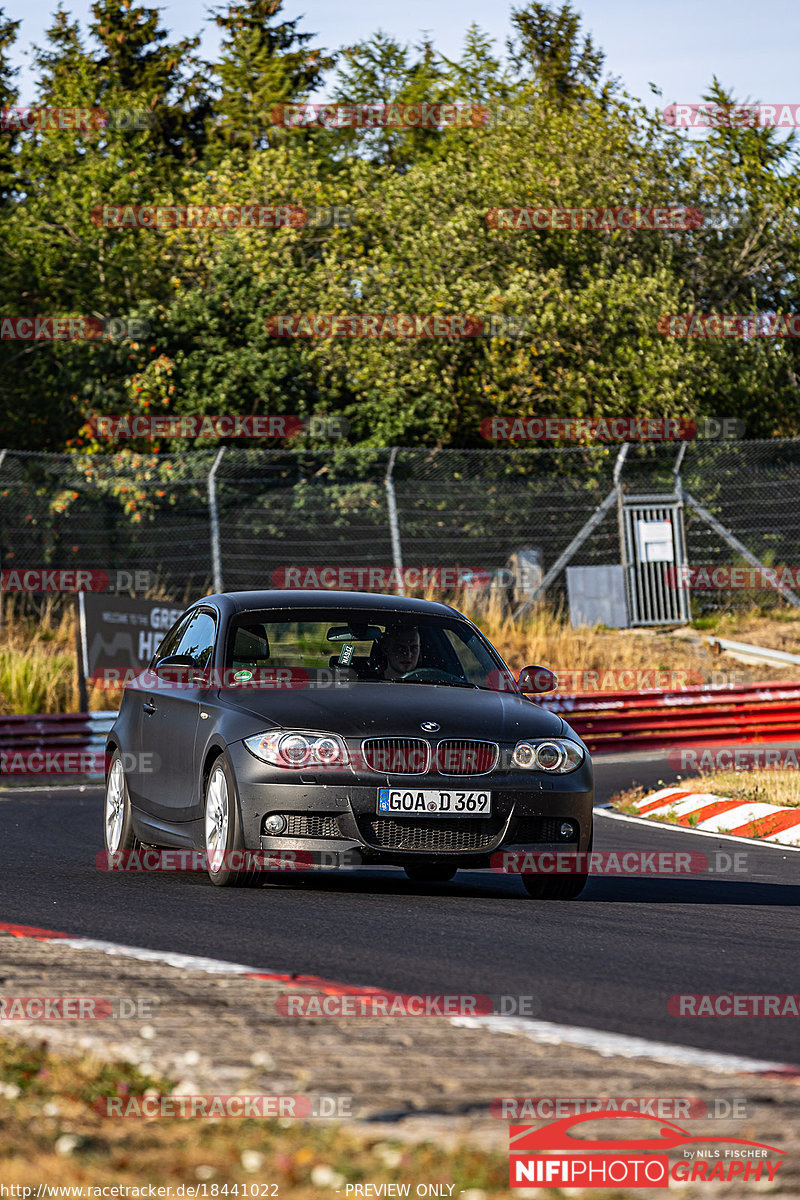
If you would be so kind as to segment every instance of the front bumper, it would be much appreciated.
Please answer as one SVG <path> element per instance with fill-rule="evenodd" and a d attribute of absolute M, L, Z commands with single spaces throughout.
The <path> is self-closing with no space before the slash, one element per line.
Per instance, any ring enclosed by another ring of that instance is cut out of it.
<path fill-rule="evenodd" d="M 513 771 L 455 779 L 428 773 L 423 776 L 388 778 L 377 773 L 370 781 L 341 772 L 324 776 L 298 772 L 287 779 L 287 772 L 272 768 L 252 756 L 240 742 L 228 749 L 237 781 L 245 846 L 249 849 L 305 851 L 322 855 L 334 866 L 334 856 L 345 856 L 342 861 L 401 865 L 423 860 L 446 860 L 464 867 L 487 867 L 491 856 L 505 848 L 589 850 L 594 792 L 589 761 L 567 776 L 549 776 L 542 773 Z M 431 789 L 492 790 L 492 817 L 397 817 L 376 813 L 378 788 L 386 785 Z M 277 812 L 288 818 L 286 835 L 270 837 L 263 832 L 264 817 Z M 562 838 L 559 828 L 565 820 L 574 824 L 574 835 Z"/>

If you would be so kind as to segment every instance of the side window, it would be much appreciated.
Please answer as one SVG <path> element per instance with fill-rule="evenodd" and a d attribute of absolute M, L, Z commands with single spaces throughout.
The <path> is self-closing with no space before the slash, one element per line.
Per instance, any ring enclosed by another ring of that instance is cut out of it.
<path fill-rule="evenodd" d="M 204 611 L 195 613 L 179 640 L 177 646 L 171 653 L 190 655 L 203 670 L 211 662 L 216 633 L 216 622 L 211 614 Z"/>
<path fill-rule="evenodd" d="M 163 638 L 151 662 L 151 666 L 155 667 L 162 658 L 177 652 L 176 648 L 181 638 L 195 614 L 190 613 L 183 616 Z"/>

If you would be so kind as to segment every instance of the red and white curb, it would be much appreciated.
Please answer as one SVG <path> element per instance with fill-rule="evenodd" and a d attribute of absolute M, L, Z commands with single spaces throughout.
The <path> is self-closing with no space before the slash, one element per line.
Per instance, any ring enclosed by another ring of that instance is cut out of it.
<path fill-rule="evenodd" d="M 639 815 L 650 817 L 668 817 L 672 823 L 701 831 L 726 833 L 734 836 L 758 839 L 789 846 L 800 846 L 800 807 L 789 808 L 763 803 L 749 803 L 714 794 L 693 792 L 671 787 L 647 795 L 633 803 Z"/>
<path fill-rule="evenodd" d="M 642 1058 L 665 1064 L 699 1068 L 715 1072 L 800 1078 L 800 1066 L 702 1050 L 694 1047 L 660 1042 L 634 1036 L 519 1017 L 487 1015 L 477 1016 L 441 1017 L 454 1027 L 483 1028 L 495 1033 L 520 1034 L 539 1044 L 566 1045 L 585 1049 L 605 1057 Z M 154 962 L 180 969 L 283 983 L 286 987 L 304 987 L 328 994 L 395 997 L 403 998 L 401 994 L 374 987 L 337 983 L 318 976 L 260 970 L 241 964 L 169 951 L 159 951 L 12 923 L 0 922 L 0 936 L 7 934 L 19 938 L 55 943 L 77 950 L 92 950 L 112 955 Z"/>

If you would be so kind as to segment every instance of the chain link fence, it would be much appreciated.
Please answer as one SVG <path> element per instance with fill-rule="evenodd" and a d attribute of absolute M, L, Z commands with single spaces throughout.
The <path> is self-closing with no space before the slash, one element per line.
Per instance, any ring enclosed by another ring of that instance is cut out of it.
<path fill-rule="evenodd" d="M 619 445 L 498 450 L 368 449 L 339 446 L 326 452 L 225 446 L 176 456 L 41 454 L 0 451 L 0 565 L 5 569 L 74 568 L 155 572 L 161 595 L 184 602 L 220 586 L 226 590 L 282 586 L 288 569 L 306 569 L 293 579 L 311 580 L 323 568 L 456 567 L 497 573 L 522 550 L 530 551 L 545 577 L 615 487 L 615 465 L 624 495 L 687 493 L 763 565 L 797 565 L 800 545 L 800 438 L 753 441 L 630 444 L 621 461 Z M 708 565 L 741 562 L 726 538 L 687 504 L 685 518 L 688 563 Z M 621 562 L 617 505 L 612 503 L 573 557 L 570 565 L 609 565 Z M 750 602 L 752 594 L 708 591 L 694 595 L 700 609 Z M 546 600 L 556 603 L 565 599 L 565 574 L 562 568 L 547 586 Z"/>

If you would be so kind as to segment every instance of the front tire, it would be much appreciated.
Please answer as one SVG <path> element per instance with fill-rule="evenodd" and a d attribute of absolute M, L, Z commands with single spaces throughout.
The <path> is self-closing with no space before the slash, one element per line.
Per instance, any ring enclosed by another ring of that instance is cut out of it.
<path fill-rule="evenodd" d="M 562 878 L 546 878 L 539 876 L 523 876 L 523 884 L 529 896 L 536 899 L 547 900 L 566 901 L 576 899 L 584 889 L 588 880 L 588 874 L 577 874 Z"/>
<path fill-rule="evenodd" d="M 543 900 L 568 901 L 578 898 L 588 882 L 589 872 L 555 877 L 532 874 L 522 874 L 523 887 L 531 898 Z M 593 832 L 586 852 L 591 854 L 593 842 Z"/>
<path fill-rule="evenodd" d="M 237 854 L 244 854 L 242 830 L 232 773 L 225 758 L 220 755 L 210 768 L 204 791 L 204 847 L 206 854 L 209 879 L 214 886 L 228 886 L 249 887 L 260 886 L 263 880 L 262 873 L 255 869 L 237 869 L 234 864 Z"/>
<path fill-rule="evenodd" d="M 130 798 L 120 750 L 115 748 L 109 767 L 106 784 L 104 811 L 104 836 L 105 848 L 108 853 L 138 849 L 142 844 L 136 836 L 134 831 Z"/>

